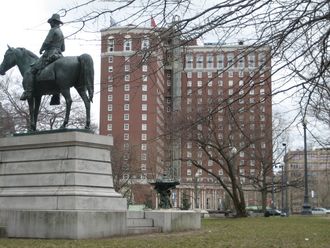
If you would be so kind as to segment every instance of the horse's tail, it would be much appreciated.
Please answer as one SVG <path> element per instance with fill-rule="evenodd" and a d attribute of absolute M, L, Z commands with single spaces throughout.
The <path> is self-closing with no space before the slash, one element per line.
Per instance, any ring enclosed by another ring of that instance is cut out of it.
<path fill-rule="evenodd" d="M 88 54 L 83 54 L 78 57 L 80 64 L 80 81 L 82 84 L 82 85 L 86 87 L 88 92 L 89 98 L 89 99 L 92 103 L 93 99 L 94 89 L 94 70 L 92 57 Z"/>

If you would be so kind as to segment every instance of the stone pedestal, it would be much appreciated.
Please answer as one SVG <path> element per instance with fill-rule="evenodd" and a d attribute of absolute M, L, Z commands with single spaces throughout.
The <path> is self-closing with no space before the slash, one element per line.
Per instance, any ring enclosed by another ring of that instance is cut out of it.
<path fill-rule="evenodd" d="M 127 224 L 126 215 L 127 205 L 126 200 L 114 190 L 110 160 L 110 147 L 112 143 L 112 137 L 102 136 L 81 132 L 74 131 L 0 138 L 0 223 L 7 226 L 8 237 L 51 238 L 68 238 L 77 239 L 107 237 L 114 235 L 124 235 L 127 231 Z"/>

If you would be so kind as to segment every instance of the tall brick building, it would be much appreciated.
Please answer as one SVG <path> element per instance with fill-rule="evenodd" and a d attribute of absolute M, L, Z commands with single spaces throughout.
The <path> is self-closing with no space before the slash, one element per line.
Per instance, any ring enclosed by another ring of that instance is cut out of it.
<path fill-rule="evenodd" d="M 210 209 L 222 208 L 226 197 L 220 186 L 209 173 L 195 168 L 188 159 L 194 159 L 205 165 L 208 171 L 226 176 L 195 144 L 185 137 L 177 135 L 170 130 L 176 130 L 174 125 L 178 125 L 178 120 L 186 122 L 203 113 L 205 118 L 212 119 L 218 128 L 216 135 L 218 140 L 228 140 L 237 150 L 239 173 L 242 177 L 241 183 L 248 185 L 252 180 L 250 176 L 259 175 L 261 164 L 272 163 L 272 139 L 270 59 L 270 47 L 252 48 L 240 43 L 236 45 L 224 45 L 210 44 L 198 45 L 194 42 L 181 42 L 181 38 L 169 30 L 131 26 L 113 27 L 101 31 L 102 42 L 101 61 L 100 135 L 113 135 L 116 153 L 123 154 L 120 167 L 124 170 L 123 179 L 130 177 L 132 202 L 143 203 L 150 200 L 155 204 L 155 196 L 148 182 L 164 173 L 180 181 L 180 185 L 172 194 L 173 205 L 177 207 L 181 207 L 183 195 L 188 196 L 191 206 Z M 256 192 L 246 193 L 247 205 L 257 205 L 259 196 Z M 201 124 L 196 123 L 196 130 L 208 129 L 207 123 Z"/>

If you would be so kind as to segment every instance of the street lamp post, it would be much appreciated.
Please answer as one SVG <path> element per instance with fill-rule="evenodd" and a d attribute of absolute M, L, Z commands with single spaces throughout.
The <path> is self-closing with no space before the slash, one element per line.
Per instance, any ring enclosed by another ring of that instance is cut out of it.
<path fill-rule="evenodd" d="M 283 144 L 285 150 L 284 151 L 284 178 L 285 194 L 285 216 L 289 217 L 288 197 L 288 181 L 287 166 L 287 145 L 286 143 L 282 143 L 282 146 Z"/>
<path fill-rule="evenodd" d="M 275 205 L 275 193 L 274 178 L 274 169 L 276 169 L 278 164 L 280 164 L 279 162 L 275 163 L 274 161 L 272 168 L 272 178 L 271 176 L 272 182 L 272 207 L 273 213 L 274 215 Z"/>
<path fill-rule="evenodd" d="M 198 180 L 199 174 L 198 170 L 195 174 L 195 200 L 194 198 L 195 202 L 195 208 L 199 209 L 197 208 L 199 208 L 198 199 Z"/>
<path fill-rule="evenodd" d="M 304 135 L 304 200 L 301 214 L 304 215 L 310 215 L 311 213 L 311 208 L 309 204 L 308 187 L 308 176 L 307 169 L 308 171 L 307 164 L 307 142 L 306 127 L 307 123 L 305 118 L 303 118 L 302 125 L 303 125 Z"/>

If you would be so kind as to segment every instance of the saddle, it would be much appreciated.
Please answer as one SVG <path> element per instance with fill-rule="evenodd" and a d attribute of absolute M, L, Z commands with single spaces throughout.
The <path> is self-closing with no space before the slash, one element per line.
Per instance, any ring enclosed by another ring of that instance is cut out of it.
<path fill-rule="evenodd" d="M 51 81 L 55 80 L 54 63 L 55 61 L 48 65 L 44 68 L 38 71 L 38 73 L 36 75 L 36 81 L 40 82 L 47 81 Z"/>

